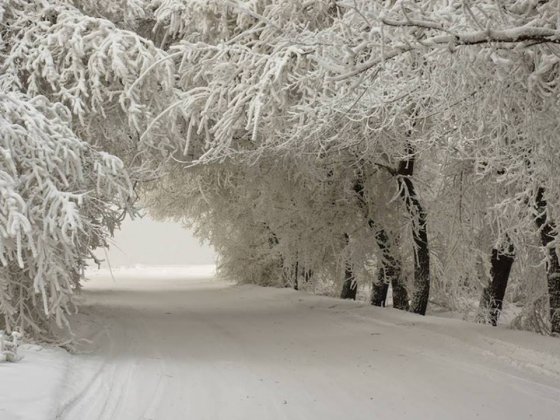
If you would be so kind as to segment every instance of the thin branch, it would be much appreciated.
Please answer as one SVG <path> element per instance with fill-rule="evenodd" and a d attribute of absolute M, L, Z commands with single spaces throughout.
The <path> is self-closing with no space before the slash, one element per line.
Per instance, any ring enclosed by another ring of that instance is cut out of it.
<path fill-rule="evenodd" d="M 542 28 L 525 26 L 503 30 L 497 30 L 489 29 L 481 31 L 477 31 L 453 34 L 438 24 L 433 22 L 414 20 L 400 21 L 383 18 L 383 23 L 389 26 L 400 27 L 414 27 L 428 29 L 432 29 L 449 32 L 445 35 L 437 35 L 426 39 L 422 41 L 422 47 L 433 47 L 453 45 L 458 46 L 465 46 L 495 43 L 501 43 L 505 44 L 520 43 L 527 41 L 532 41 L 538 43 L 545 43 L 560 44 L 560 31 L 547 28 Z M 419 48 L 409 44 L 404 44 L 394 48 L 386 53 L 381 57 L 378 56 L 358 66 L 353 70 L 348 73 L 328 78 L 332 81 L 341 81 L 350 78 L 370 69 L 378 64 Z"/>

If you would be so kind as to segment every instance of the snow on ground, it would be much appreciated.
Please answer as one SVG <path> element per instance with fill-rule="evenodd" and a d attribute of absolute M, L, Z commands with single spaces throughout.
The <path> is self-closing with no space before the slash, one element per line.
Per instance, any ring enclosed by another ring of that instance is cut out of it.
<path fill-rule="evenodd" d="M 68 356 L 59 351 L 26 349 L 24 362 L 0 366 L 0 419 L 145 419 L 161 420 L 190 419 L 470 419 L 557 419 L 560 408 L 560 340 L 502 328 L 493 328 L 451 319 L 427 317 L 288 290 L 234 285 L 212 279 L 212 267 L 199 267 L 186 272 L 178 268 L 141 268 L 113 271 L 114 279 L 104 271 L 91 276 L 83 294 L 82 313 L 76 320 L 76 332 L 82 337 L 96 340 L 96 344 L 83 343 L 80 355 Z"/>
<path fill-rule="evenodd" d="M 25 356 L 21 361 L 14 363 L 0 362 L 0 420 L 27 420 L 52 419 L 56 417 L 57 403 L 59 396 L 58 391 L 65 375 L 71 357 L 66 351 L 56 348 L 48 348 L 28 344 L 20 347 L 20 353 Z"/>

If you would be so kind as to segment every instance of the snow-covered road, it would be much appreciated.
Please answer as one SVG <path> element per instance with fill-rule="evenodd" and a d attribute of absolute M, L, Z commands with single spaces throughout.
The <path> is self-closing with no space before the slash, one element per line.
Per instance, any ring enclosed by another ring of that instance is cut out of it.
<path fill-rule="evenodd" d="M 96 336 L 101 344 L 89 349 L 90 353 L 73 357 L 58 395 L 63 397 L 56 410 L 57 418 L 70 420 L 129 419 L 179 420 L 186 419 L 439 419 L 558 419 L 560 415 L 560 340 L 528 333 L 481 326 L 454 320 L 418 316 L 390 309 L 373 308 L 368 305 L 309 295 L 295 291 L 232 285 L 210 279 L 185 278 L 178 274 L 117 276 L 117 282 L 102 276 L 94 277 L 85 289 L 82 322 L 78 328 L 83 335 Z"/>

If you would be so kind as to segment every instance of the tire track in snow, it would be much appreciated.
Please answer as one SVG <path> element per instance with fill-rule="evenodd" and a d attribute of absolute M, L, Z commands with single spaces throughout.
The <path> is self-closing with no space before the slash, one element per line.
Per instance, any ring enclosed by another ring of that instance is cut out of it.
<path fill-rule="evenodd" d="M 93 360 L 89 362 L 98 364 L 90 378 L 68 401 L 62 404 L 58 411 L 56 418 L 62 420 L 88 420 L 118 419 L 118 413 L 121 402 L 134 371 L 135 360 L 120 361 L 117 356 L 128 350 L 133 342 L 127 340 L 123 341 L 115 337 L 131 337 L 131 333 L 121 326 L 107 318 L 103 335 L 107 340 L 102 340 L 98 337 L 97 342 L 101 341 L 107 343 L 104 347 L 102 352 L 101 361 L 97 362 Z"/>
<path fill-rule="evenodd" d="M 560 377 L 553 375 L 541 376 L 530 365 L 533 358 L 540 356 L 522 342 L 528 337 L 522 333 L 497 331 L 512 341 L 488 343 L 486 330 L 460 321 L 442 321 L 431 317 L 422 318 L 405 313 L 289 291 L 254 287 L 229 287 L 223 283 L 183 279 L 144 279 L 140 277 L 119 284 L 100 282 L 84 294 L 94 310 L 92 315 L 110 323 L 108 347 L 94 355 L 103 369 L 95 374 L 79 396 L 74 395 L 60 410 L 60 420 L 174 420 L 187 418 L 200 419 L 337 419 L 349 416 L 354 419 L 389 418 L 396 420 L 411 418 L 447 419 L 452 411 L 455 419 L 530 417 L 555 420 L 559 409 Z M 559 366 L 560 357 L 549 350 L 560 346 L 542 337 L 534 337 L 551 344 L 540 368 Z M 518 358 L 512 351 L 519 341 Z M 507 358 L 521 362 L 518 367 Z"/>

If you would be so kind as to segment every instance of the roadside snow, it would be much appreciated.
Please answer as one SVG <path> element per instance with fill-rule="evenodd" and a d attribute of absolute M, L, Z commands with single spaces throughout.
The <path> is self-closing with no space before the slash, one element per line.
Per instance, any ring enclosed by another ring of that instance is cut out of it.
<path fill-rule="evenodd" d="M 57 405 L 61 396 L 59 392 L 63 382 L 71 356 L 64 350 L 56 348 L 46 348 L 39 346 L 26 344 L 21 346 L 19 351 L 24 357 L 21 361 L 14 363 L 0 362 L 0 420 L 30 420 L 53 419 L 56 415 Z"/>
<path fill-rule="evenodd" d="M 37 395 L 46 414 L 56 401 L 56 416 L 33 416 L 33 411 L 17 411 L 17 418 L 0 415 L 0 419 L 145 419 L 161 420 L 190 419 L 463 419 L 481 418 L 504 419 L 557 419 L 560 411 L 560 340 L 502 328 L 493 328 L 451 319 L 416 316 L 408 313 L 282 289 L 236 286 L 212 279 L 212 269 L 140 268 L 114 271 L 114 278 L 102 272 L 90 276 L 83 295 L 82 314 L 76 321 L 76 331 L 83 337 L 96 340 L 97 345 L 83 345 L 84 353 L 73 357 L 63 379 L 65 355 L 55 364 L 56 357 L 41 361 L 26 353 L 27 372 L 25 364 L 0 365 L 0 407 L 14 410 L 17 396 L 22 395 L 32 402 Z M 8 366 L 10 379 L 39 377 L 51 392 L 22 380 L 11 387 L 4 384 L 4 367 Z"/>

